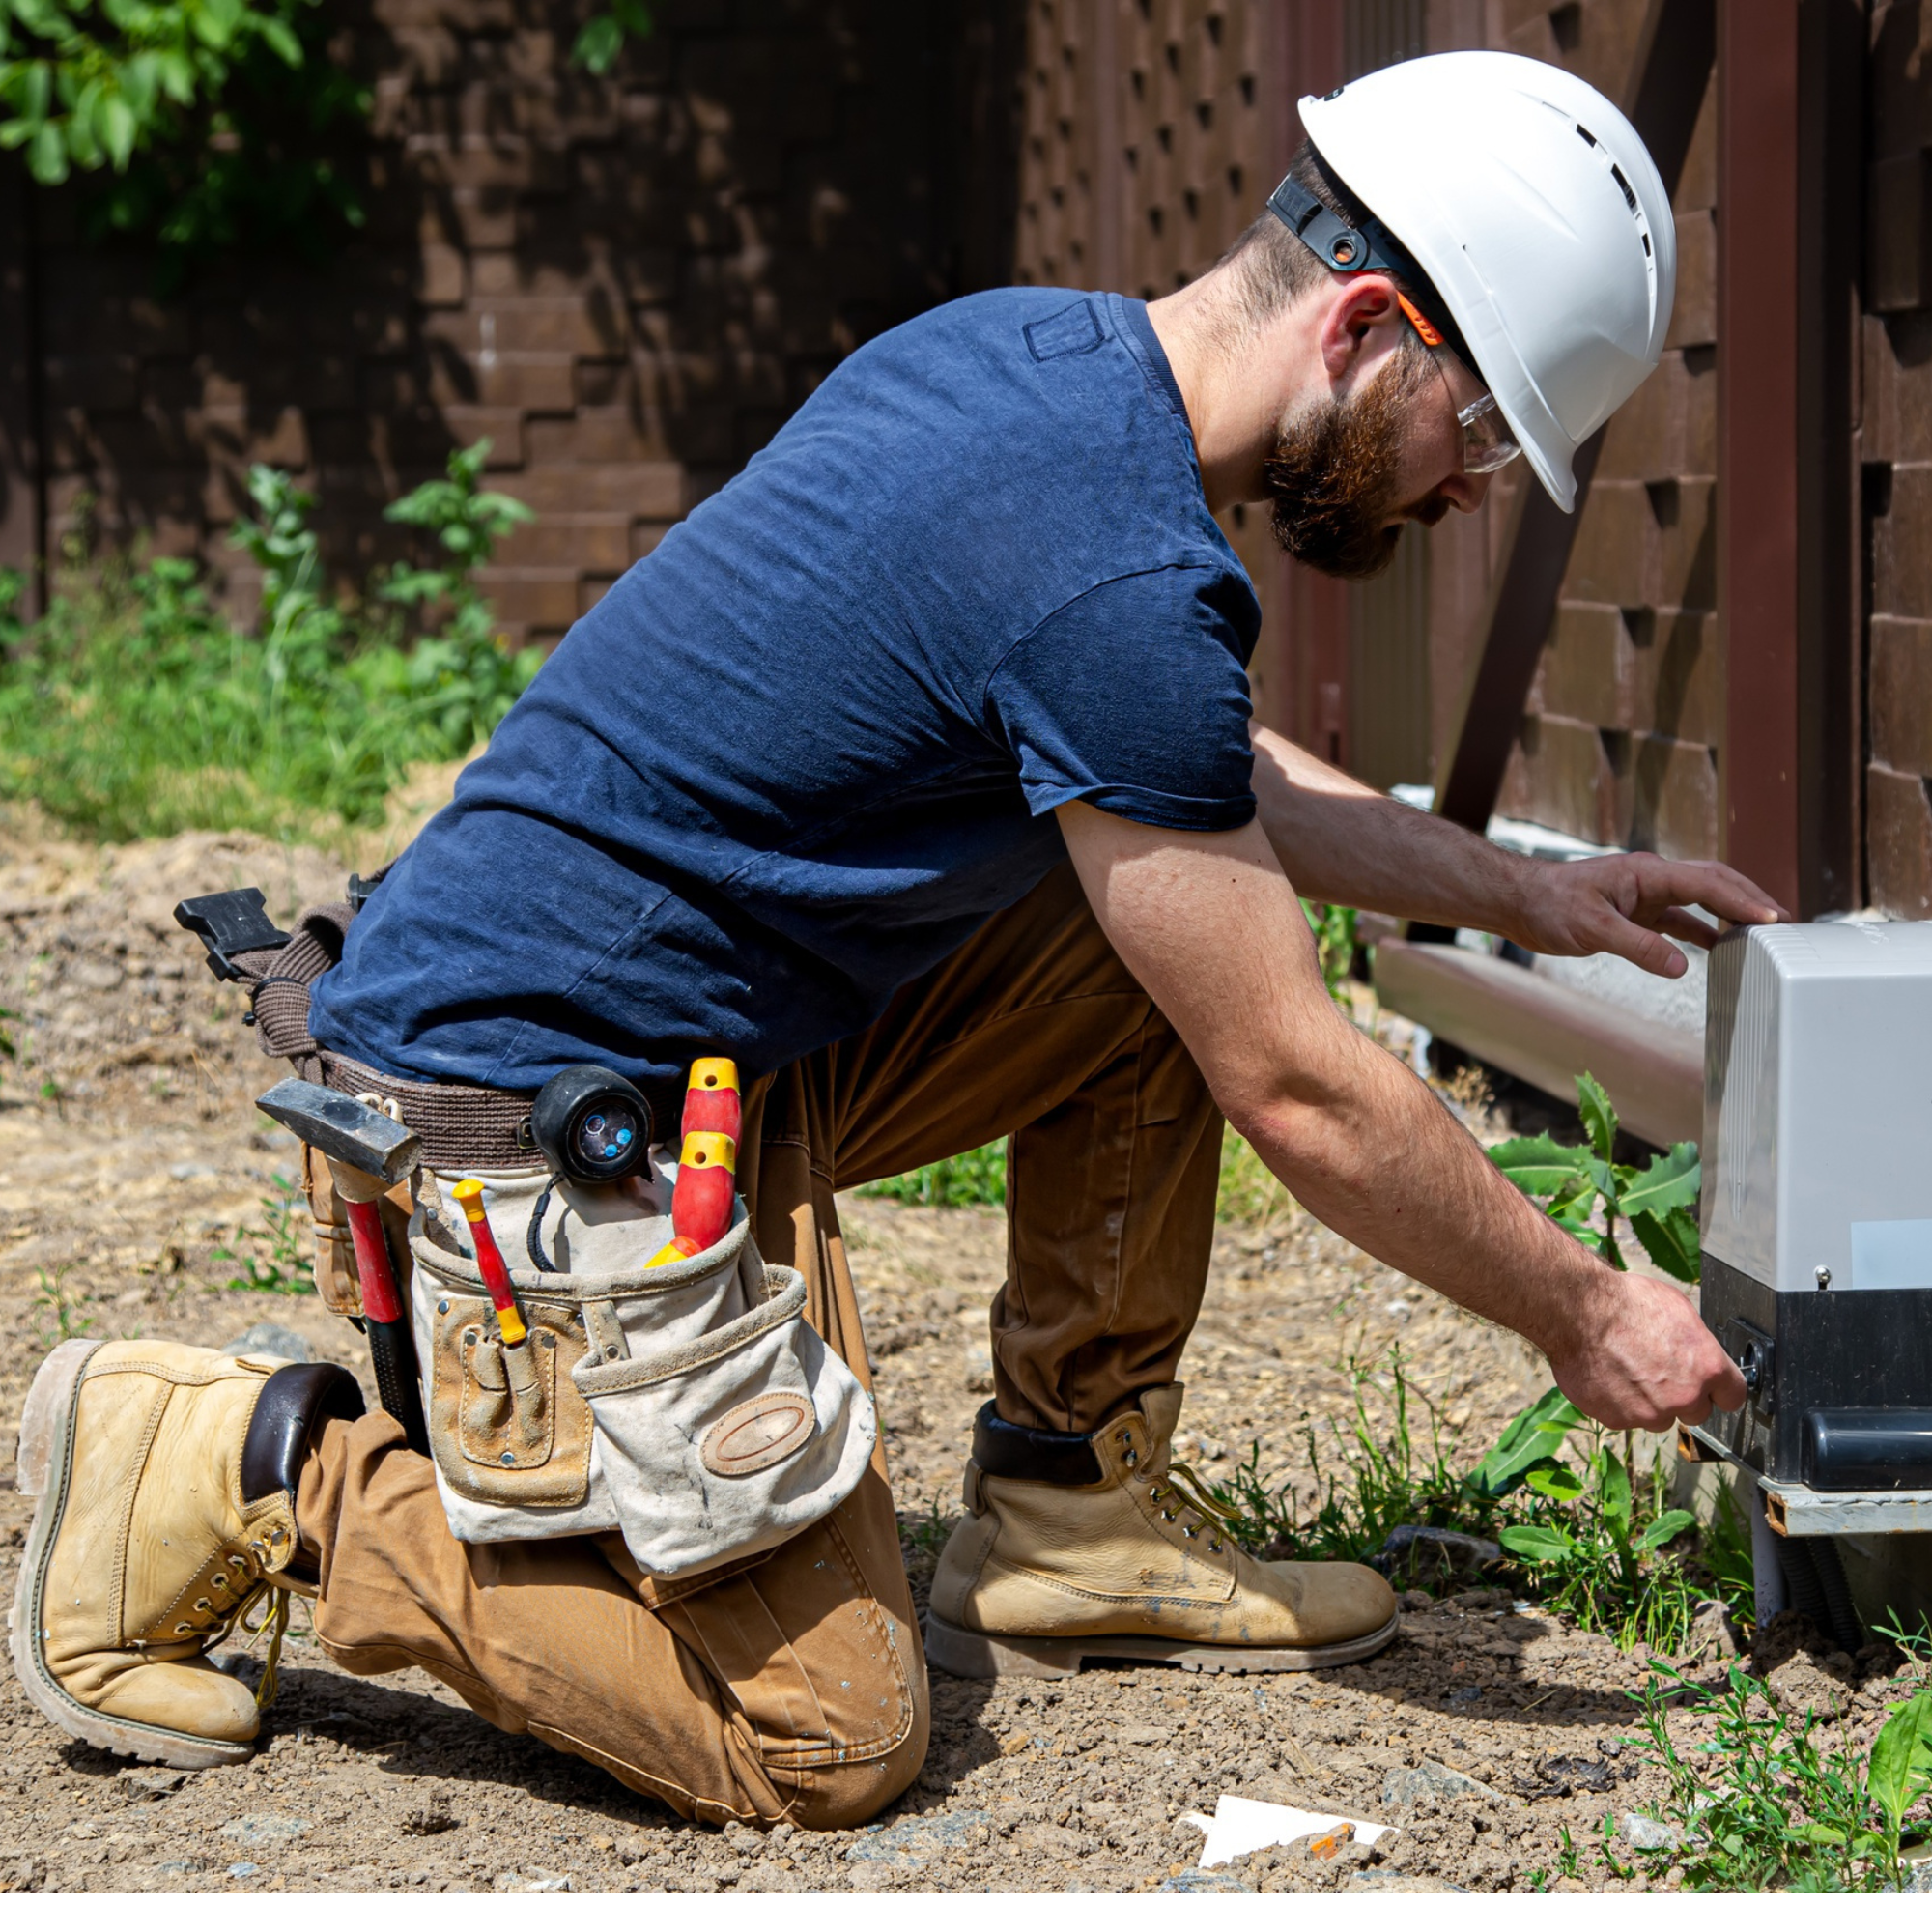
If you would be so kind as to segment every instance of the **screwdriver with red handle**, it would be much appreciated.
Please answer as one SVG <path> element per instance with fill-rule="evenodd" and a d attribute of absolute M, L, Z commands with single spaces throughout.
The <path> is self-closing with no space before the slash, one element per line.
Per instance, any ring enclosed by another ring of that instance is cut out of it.
<path fill-rule="evenodd" d="M 488 1222 L 482 1201 L 484 1182 L 470 1178 L 455 1184 L 451 1191 L 470 1227 L 479 1273 L 493 1304 L 503 1342 L 510 1348 L 524 1343 L 528 1331 L 517 1303 L 505 1263 Z"/>

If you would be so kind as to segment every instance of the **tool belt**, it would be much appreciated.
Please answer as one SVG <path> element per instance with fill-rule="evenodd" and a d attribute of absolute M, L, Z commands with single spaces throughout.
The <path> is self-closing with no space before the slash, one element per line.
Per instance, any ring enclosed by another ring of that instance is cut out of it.
<path fill-rule="evenodd" d="M 722 1239 L 683 1261 L 647 1267 L 671 1232 L 668 1216 L 611 1220 L 600 1194 L 550 1177 L 526 1131 L 533 1095 L 458 1085 L 401 1081 L 317 1043 L 307 1025 L 312 984 L 339 960 L 355 908 L 349 900 L 303 911 L 291 935 L 280 935 L 256 909 L 228 929 L 273 942 L 227 947 L 197 922 L 216 972 L 246 990 L 261 1050 L 290 1063 L 298 1077 L 384 1103 L 423 1142 L 420 1185 L 401 1184 L 381 1205 L 396 1277 L 407 1289 L 438 1488 L 453 1534 L 472 1544 L 618 1531 L 643 1571 L 669 1577 L 770 1549 L 842 1502 L 862 1477 L 877 1436 L 873 1402 L 805 1319 L 804 1278 L 758 1256 L 742 1201 Z M 317 1289 L 332 1311 L 356 1319 L 362 1311 L 350 1231 L 326 1161 L 304 1144 L 305 1179 L 317 1233 Z M 470 1177 L 485 1182 L 490 1220 L 530 1335 L 505 1348 L 476 1262 L 462 1243 L 454 1184 Z M 666 1200 L 677 1168 L 675 1151 L 653 1162 Z"/>

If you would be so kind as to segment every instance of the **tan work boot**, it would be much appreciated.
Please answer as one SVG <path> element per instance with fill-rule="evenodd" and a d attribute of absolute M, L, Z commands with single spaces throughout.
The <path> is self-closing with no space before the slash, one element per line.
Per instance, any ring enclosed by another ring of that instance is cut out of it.
<path fill-rule="evenodd" d="M 337 1366 L 230 1356 L 171 1342 L 71 1342 L 58 1346 L 38 1371 L 22 1419 L 16 1484 L 40 1498 L 25 1550 L 11 1622 L 13 1662 L 30 1702 L 55 1724 L 95 1747 L 188 1770 L 247 1758 L 260 1723 L 256 1696 L 205 1655 L 264 1594 L 273 1592 L 277 1645 L 298 1546 L 294 1495 L 308 1439 L 324 1414 L 359 1415 L 364 1405 L 354 1378 Z"/>
<path fill-rule="evenodd" d="M 1290 1672 L 1355 1662 L 1387 1645 L 1400 1626 L 1394 1594 L 1380 1575 L 1353 1563 L 1256 1562 L 1237 1548 L 1215 1518 L 1189 1504 L 1169 1474 L 1170 1442 L 1180 1412 L 1181 1386 L 1145 1391 L 1140 1406 L 1087 1436 L 1025 1429 L 1000 1421 L 990 1404 L 980 1413 L 964 1488 L 968 1518 L 955 1528 L 941 1556 L 932 1585 L 924 1646 L 930 1662 L 955 1676 L 1070 1676 L 1090 1658 L 1171 1661 L 1192 1670 Z"/>

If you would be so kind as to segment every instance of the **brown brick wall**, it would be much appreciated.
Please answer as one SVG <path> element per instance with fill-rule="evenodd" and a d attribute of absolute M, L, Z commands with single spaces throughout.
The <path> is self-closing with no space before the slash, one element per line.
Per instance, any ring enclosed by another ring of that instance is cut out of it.
<path fill-rule="evenodd" d="M 1901 917 L 1932 918 L 1932 9 L 1880 1 L 1873 11 L 1868 99 L 1869 128 L 1861 377 L 1869 612 L 1866 641 L 1866 853 L 1871 902 Z"/>
<path fill-rule="evenodd" d="M 1151 300 L 1208 269 L 1263 208 L 1284 158 L 1278 32 L 1284 0 L 1031 0 L 1027 6 L 1015 281 L 1048 286 L 1106 287 Z M 1238 507 L 1221 521 L 1263 598 L 1265 627 L 1251 667 L 1257 709 L 1269 722 L 1286 722 L 1279 603 L 1282 567 L 1263 516 Z"/>
<path fill-rule="evenodd" d="M 84 495 L 110 537 L 151 528 L 162 549 L 205 554 L 247 609 L 254 587 L 223 542 L 251 461 L 281 464 L 317 491 L 330 563 L 350 582 L 402 541 L 379 511 L 463 443 L 489 435 L 495 482 L 540 513 L 505 545 L 487 582 L 513 637 L 552 640 L 687 508 L 743 465 L 841 355 L 881 329 L 956 293 L 1008 280 L 1013 198 L 1011 91 L 1021 25 L 1012 0 L 658 0 L 657 30 L 599 81 L 565 61 L 582 9 L 558 0 L 376 0 L 337 51 L 375 84 L 370 225 L 326 270 L 250 264 L 205 273 L 180 300 L 156 299 L 147 260 L 79 247 L 68 201 L 43 197 L 37 257 L 48 533 L 57 542 Z M 33 542 L 11 513 L 0 518 L 14 561 Z M 27 484 L 6 477 L 10 511 Z M 0 423 L 0 459 L 19 440 Z"/>
<path fill-rule="evenodd" d="M 1578 528 L 1557 612 L 1498 809 L 1601 843 L 1634 846 L 1682 857 L 1715 857 L 1719 839 L 1718 758 L 1721 742 L 1722 692 L 1715 618 L 1716 468 L 1716 89 L 1707 93 L 1677 195 L 1678 288 L 1665 355 L 1658 371 L 1613 418 Z M 1562 63 L 1615 98 L 1621 95 L 1645 10 L 1641 0 L 1585 0 L 1564 8 L 1505 4 L 1503 43 L 1510 50 Z"/>

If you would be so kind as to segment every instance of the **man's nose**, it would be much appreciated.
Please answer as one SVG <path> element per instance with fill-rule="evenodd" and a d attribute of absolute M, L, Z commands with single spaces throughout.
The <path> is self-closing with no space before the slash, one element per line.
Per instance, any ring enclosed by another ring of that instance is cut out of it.
<path fill-rule="evenodd" d="M 1439 493 L 1457 509 L 1466 514 L 1472 514 L 1483 504 L 1491 480 L 1491 472 L 1471 475 L 1459 470 L 1445 479 Z"/>

